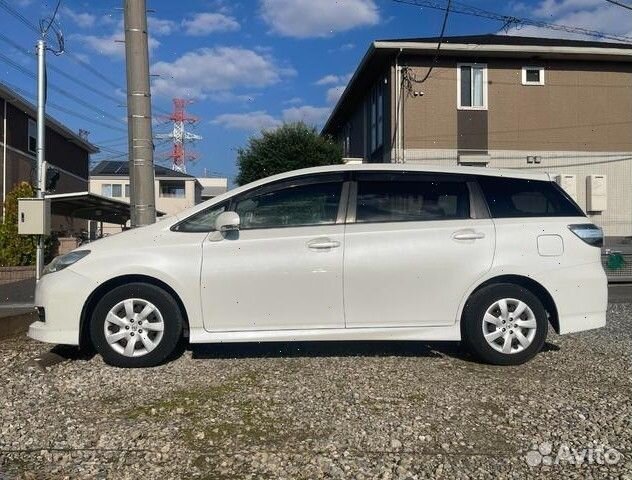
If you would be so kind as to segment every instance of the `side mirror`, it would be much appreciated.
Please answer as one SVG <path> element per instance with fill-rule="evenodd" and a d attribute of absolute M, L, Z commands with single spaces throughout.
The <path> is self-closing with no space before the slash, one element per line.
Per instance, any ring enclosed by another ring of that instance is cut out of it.
<path fill-rule="evenodd" d="M 240 225 L 240 217 L 236 212 L 228 211 L 229 212 L 224 212 L 219 215 L 218 216 L 215 221 L 215 230 L 221 232 L 239 231 Z"/>

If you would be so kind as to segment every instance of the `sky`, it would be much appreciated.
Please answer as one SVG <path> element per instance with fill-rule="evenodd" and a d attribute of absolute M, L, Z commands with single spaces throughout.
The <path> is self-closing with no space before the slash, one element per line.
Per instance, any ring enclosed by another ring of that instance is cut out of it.
<path fill-rule="evenodd" d="M 165 115 L 172 109 L 172 99 L 177 96 L 192 101 L 186 108 L 197 121 L 190 131 L 204 138 L 187 148 L 198 153 L 198 160 L 188 165 L 189 174 L 236 176 L 236 149 L 245 146 L 249 137 L 287 122 L 300 120 L 321 128 L 369 45 L 374 39 L 437 36 L 444 12 L 385 0 L 148 0 L 150 64 L 155 134 L 171 130 Z M 121 0 L 63 0 L 57 16 L 65 41 L 65 53 L 58 56 L 50 54 L 48 113 L 74 130 L 89 130 L 89 140 L 102 149 L 93 159 L 126 160 L 125 79 Z M 465 0 L 458 2 L 494 12 L 632 37 L 632 12 L 603 0 L 529 0 L 517 1 Z M 28 26 L 52 14 L 57 0 L 1 0 L 20 14 L 26 22 L 0 8 L 2 31 L 0 38 L 0 80 L 31 100 L 35 98 L 35 59 L 32 51 L 38 35 Z M 582 38 L 577 36 L 529 26 L 505 28 L 502 22 L 453 13 L 448 18 L 446 35 L 459 35 L 495 33 L 553 37 Z M 156 140 L 155 161 L 167 165 L 170 146 L 165 140 Z M 437 0 L 433 3 L 444 4 L 448 1 Z"/>

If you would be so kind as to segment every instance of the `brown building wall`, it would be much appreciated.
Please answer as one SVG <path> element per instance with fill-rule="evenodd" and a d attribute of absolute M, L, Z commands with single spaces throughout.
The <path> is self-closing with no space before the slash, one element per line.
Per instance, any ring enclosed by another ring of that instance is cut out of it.
<path fill-rule="evenodd" d="M 1 198 L 4 198 L 3 184 L 6 183 L 7 192 L 13 189 L 19 182 L 27 181 L 34 185 L 36 164 L 34 153 L 28 151 L 28 121 L 30 116 L 7 101 L 6 162 L 6 181 L 2 176 L 4 170 L 0 170 L 0 216 L 2 212 Z M 46 159 L 50 166 L 58 167 L 62 170 L 54 193 L 64 193 L 88 191 L 89 163 L 89 156 L 88 152 L 50 128 L 46 128 Z M 53 216 L 52 225 L 54 230 L 63 231 L 70 231 L 85 227 L 86 221 L 72 221 L 61 217 Z M 4 112 L 4 100 L 0 98 L 0 120 Z M 3 148 L 0 148 L 1 167 L 4 167 Z M 5 143 L 4 133 L 1 141 Z"/>
<path fill-rule="evenodd" d="M 454 58 L 440 61 L 425 84 L 412 84 L 413 90 L 422 91 L 424 96 L 407 96 L 404 101 L 404 149 L 452 149 L 477 148 L 481 144 L 492 150 L 605 151 L 632 151 L 632 65 L 598 62 L 542 61 L 521 61 L 497 59 L 478 59 L 488 65 L 488 107 L 485 126 L 480 115 L 465 114 L 457 109 L 457 64 L 462 60 Z M 545 67 L 545 86 L 522 86 L 522 69 L 524 65 Z M 405 59 L 401 62 L 412 67 L 412 73 L 419 78 L 424 75 L 431 62 L 430 58 L 419 57 Z M 473 59 L 463 59 L 463 63 L 471 63 Z"/>

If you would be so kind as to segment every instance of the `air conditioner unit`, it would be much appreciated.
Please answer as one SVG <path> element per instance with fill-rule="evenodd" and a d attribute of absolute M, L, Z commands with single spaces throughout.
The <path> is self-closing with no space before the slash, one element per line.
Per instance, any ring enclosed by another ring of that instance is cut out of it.
<path fill-rule="evenodd" d="M 570 174 L 560 174 L 556 176 L 556 182 L 571 198 L 577 202 L 577 180 L 576 175 Z"/>
<path fill-rule="evenodd" d="M 594 212 L 601 212 L 606 210 L 607 206 L 607 179 L 606 175 L 593 174 L 587 177 L 587 211 Z"/>

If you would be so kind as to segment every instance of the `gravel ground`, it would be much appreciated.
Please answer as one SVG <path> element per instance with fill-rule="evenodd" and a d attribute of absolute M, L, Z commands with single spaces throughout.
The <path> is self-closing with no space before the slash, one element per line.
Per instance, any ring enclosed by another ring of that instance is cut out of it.
<path fill-rule="evenodd" d="M 28 478 L 162 478 L 287 478 L 383 478 L 509 478 L 548 477 L 632 479 L 632 304 L 618 304 L 611 306 L 606 329 L 561 337 L 551 333 L 543 353 L 521 367 L 494 367 L 475 363 L 454 344 L 428 345 L 410 342 L 223 345 L 195 348 L 169 364 L 149 370 L 121 370 L 107 367 L 100 358 L 72 358 L 42 370 L 32 360 L 49 348 L 24 338 L 0 342 L 0 479 Z M 571 453 L 585 454 L 583 462 L 568 460 Z"/>

